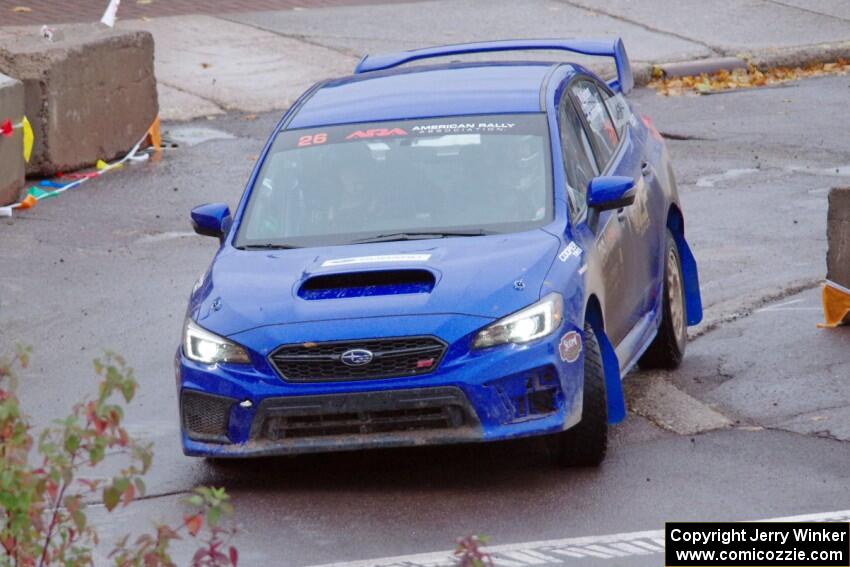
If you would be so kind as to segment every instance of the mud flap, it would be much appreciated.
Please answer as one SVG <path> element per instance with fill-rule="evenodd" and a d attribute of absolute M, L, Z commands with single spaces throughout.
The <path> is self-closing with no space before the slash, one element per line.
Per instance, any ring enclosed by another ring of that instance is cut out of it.
<path fill-rule="evenodd" d="M 608 421 L 609 424 L 616 424 L 622 422 L 626 416 L 626 408 L 621 379 L 618 359 L 615 351 L 604 331 L 593 329 L 599 345 L 603 361 L 603 366 L 605 375 Z"/>
<path fill-rule="evenodd" d="M 686 240 L 681 232 L 677 230 L 673 230 L 673 235 L 677 245 L 681 263 L 685 295 L 687 322 L 689 326 L 696 325 L 702 321 L 703 315 L 697 264 L 692 252 Z"/>

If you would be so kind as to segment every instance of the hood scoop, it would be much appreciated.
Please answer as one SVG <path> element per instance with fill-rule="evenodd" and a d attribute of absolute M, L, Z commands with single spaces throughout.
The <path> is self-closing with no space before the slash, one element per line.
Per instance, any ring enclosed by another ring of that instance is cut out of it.
<path fill-rule="evenodd" d="M 436 282 L 434 274 L 428 270 L 416 269 L 363 271 L 355 272 L 327 274 L 314 276 L 303 282 L 298 291 L 298 296 L 307 300 L 317 300 L 407 294 L 430 293 Z"/>

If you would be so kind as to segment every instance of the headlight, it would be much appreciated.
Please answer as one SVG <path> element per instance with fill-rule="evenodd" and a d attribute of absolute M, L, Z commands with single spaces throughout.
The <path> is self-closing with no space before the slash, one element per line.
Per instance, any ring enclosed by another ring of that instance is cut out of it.
<path fill-rule="evenodd" d="M 563 314 L 563 299 L 559 293 L 551 293 L 536 303 L 496 322 L 479 332 L 473 342 L 473 348 L 484 348 L 507 343 L 525 343 L 550 334 L 560 326 Z"/>
<path fill-rule="evenodd" d="M 245 364 L 250 363 L 250 359 L 246 351 L 240 346 L 224 338 L 207 331 L 187 317 L 184 333 L 183 349 L 185 354 L 189 359 L 206 364 L 213 364 L 223 362 Z"/>

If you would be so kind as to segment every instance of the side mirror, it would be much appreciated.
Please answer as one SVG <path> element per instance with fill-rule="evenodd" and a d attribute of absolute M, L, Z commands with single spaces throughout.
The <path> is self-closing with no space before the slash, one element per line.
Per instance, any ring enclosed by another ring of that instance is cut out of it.
<path fill-rule="evenodd" d="M 226 235 L 232 223 L 229 207 L 223 203 L 213 203 L 199 206 L 192 209 L 191 214 L 192 223 L 194 231 L 200 235 L 216 237 L 222 240 Z"/>
<path fill-rule="evenodd" d="M 631 205 L 635 199 L 634 178 L 623 176 L 600 176 L 592 179 L 589 183 L 587 197 L 589 207 L 593 208 L 599 211 L 618 209 Z"/>

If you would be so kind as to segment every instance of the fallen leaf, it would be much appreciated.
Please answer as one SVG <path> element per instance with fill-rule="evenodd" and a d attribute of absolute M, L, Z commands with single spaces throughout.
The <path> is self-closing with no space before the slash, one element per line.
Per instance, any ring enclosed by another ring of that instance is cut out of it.
<path fill-rule="evenodd" d="M 32 9 L 28 7 L 24 6 L 16 6 L 10 9 L 14 12 L 17 13 L 28 13 L 32 12 Z"/>
<path fill-rule="evenodd" d="M 203 62 L 199 64 L 201 65 L 201 67 L 205 69 L 210 67 L 212 65 L 209 63 Z"/>
<path fill-rule="evenodd" d="M 731 72 L 724 70 L 711 74 L 704 74 L 696 76 L 669 78 L 653 73 L 653 77 L 648 86 L 654 88 L 660 94 L 666 96 L 676 96 L 691 93 L 702 94 L 744 88 L 752 88 L 778 84 L 810 77 L 815 77 L 827 75 L 847 75 L 850 71 L 850 62 L 839 59 L 835 62 L 816 64 L 810 64 L 803 67 L 779 67 L 761 70 L 752 65 L 747 69 L 737 69 Z"/>
<path fill-rule="evenodd" d="M 187 528 L 189 532 L 192 536 L 196 536 L 200 530 L 202 525 L 202 517 L 199 513 L 191 516 L 188 515 L 184 517 L 184 523 Z"/>
<path fill-rule="evenodd" d="M 152 4 L 153 0 L 136 0 L 136 3 L 139 4 L 145 5 Z"/>

